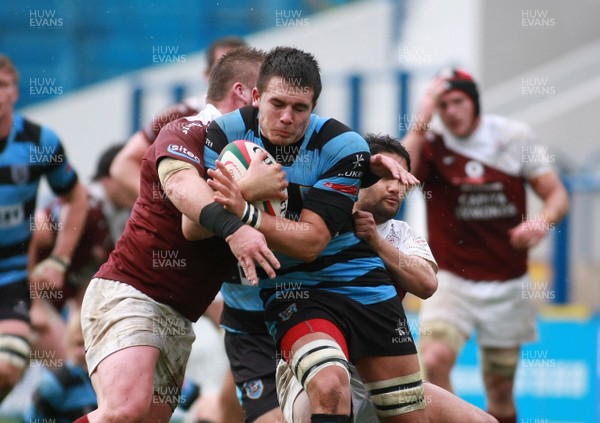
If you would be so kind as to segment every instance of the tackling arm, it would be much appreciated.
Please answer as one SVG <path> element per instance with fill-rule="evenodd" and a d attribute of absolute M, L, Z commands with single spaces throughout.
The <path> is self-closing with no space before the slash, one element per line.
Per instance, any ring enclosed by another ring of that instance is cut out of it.
<path fill-rule="evenodd" d="M 353 215 L 355 224 L 355 230 L 357 237 L 367 242 L 380 257 L 383 261 L 395 284 L 405 291 L 417 296 L 422 299 L 429 298 L 436 290 L 438 285 L 436 276 L 437 268 L 435 265 L 419 256 L 406 254 L 394 245 L 387 241 L 378 233 L 375 221 L 371 213 L 359 210 L 356 210 Z"/>
<path fill-rule="evenodd" d="M 57 289 L 62 288 L 64 281 L 64 274 L 70 264 L 71 260 L 81 236 L 87 215 L 88 205 L 87 198 L 88 200 L 87 192 L 81 183 L 77 182 L 75 186 L 66 194 L 60 197 L 63 202 L 60 215 L 60 223 L 62 230 L 58 231 L 50 256 L 35 266 L 30 276 L 30 283 L 34 286 L 42 286 L 47 283 Z"/>
<path fill-rule="evenodd" d="M 59 231 L 57 235 L 55 244 L 51 255 L 65 259 L 69 261 L 73 255 L 76 247 L 80 239 L 87 215 L 88 207 L 88 195 L 83 185 L 78 182 L 67 194 L 60 197 L 64 203 L 61 209 L 60 218 L 63 230 Z"/>
<path fill-rule="evenodd" d="M 270 247 L 287 255 L 309 262 L 315 259 L 324 249 L 331 239 L 329 230 L 323 219 L 318 214 L 303 208 L 299 221 L 294 221 L 262 213 L 259 231 L 264 234 L 268 241 Z M 238 185 L 222 163 L 217 161 L 217 171 L 210 169 L 207 174 L 212 178 L 208 182 L 209 186 L 216 191 L 214 199 L 228 210 L 240 217 L 244 214 L 246 202 L 241 193 Z"/>
<path fill-rule="evenodd" d="M 515 249 L 525 249 L 530 248 L 538 244 L 546 235 L 554 224 L 558 223 L 568 211 L 568 195 L 564 186 L 555 172 L 550 171 L 529 180 L 530 184 L 535 192 L 544 202 L 543 207 L 538 217 L 526 220 L 517 226 L 510 230 L 509 234 L 511 243 Z"/>
<path fill-rule="evenodd" d="M 114 159 L 110 169 L 110 174 L 122 187 L 139 197 L 140 189 L 140 183 L 141 165 L 144 155 L 150 144 L 142 130 L 135 133 L 121 150 Z"/>
<path fill-rule="evenodd" d="M 411 128 L 402 140 L 402 143 L 410 153 L 413 170 L 419 169 L 419 162 L 420 154 L 427 130 L 432 118 L 441 95 L 446 88 L 447 81 L 441 77 L 436 77 L 430 84 L 421 100 L 417 109 L 416 122 Z"/>

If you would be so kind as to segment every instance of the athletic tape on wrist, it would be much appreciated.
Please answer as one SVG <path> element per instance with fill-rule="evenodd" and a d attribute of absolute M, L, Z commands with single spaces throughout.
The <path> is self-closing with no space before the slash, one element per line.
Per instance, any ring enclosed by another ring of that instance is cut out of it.
<path fill-rule="evenodd" d="M 223 206 L 216 202 L 213 202 L 202 209 L 199 218 L 199 224 L 216 235 L 224 239 L 231 235 L 244 225 L 243 221 L 233 214 L 227 211 Z"/>
<path fill-rule="evenodd" d="M 260 227 L 262 217 L 260 211 L 253 204 L 246 202 L 245 209 L 241 220 L 245 223 L 257 229 Z"/>
<path fill-rule="evenodd" d="M 57 263 L 63 267 L 63 270 L 65 270 L 69 267 L 70 263 L 66 260 L 61 258 L 61 257 L 55 255 L 51 255 L 50 254 L 49 259 Z"/>

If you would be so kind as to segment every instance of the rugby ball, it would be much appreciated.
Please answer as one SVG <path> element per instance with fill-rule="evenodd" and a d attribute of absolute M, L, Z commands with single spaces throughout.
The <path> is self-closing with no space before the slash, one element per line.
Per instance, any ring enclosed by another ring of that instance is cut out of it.
<path fill-rule="evenodd" d="M 268 155 L 264 163 L 271 164 L 276 164 L 275 159 L 262 147 L 252 142 L 244 140 L 237 140 L 227 145 L 221 152 L 219 156 L 219 161 L 221 161 L 236 181 L 245 176 L 252 160 L 256 158 L 260 152 L 264 152 Z M 253 202 L 254 206 L 267 213 L 274 216 L 284 216 L 287 208 L 287 200 L 283 201 L 275 198 L 274 200 Z M 287 189 L 282 190 L 287 193 Z"/>

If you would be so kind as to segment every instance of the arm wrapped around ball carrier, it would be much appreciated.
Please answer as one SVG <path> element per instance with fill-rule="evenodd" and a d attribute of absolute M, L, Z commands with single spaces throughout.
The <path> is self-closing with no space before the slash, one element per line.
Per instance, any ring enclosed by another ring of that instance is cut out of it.
<path fill-rule="evenodd" d="M 257 229 L 261 226 L 261 213 L 255 206 L 247 202 L 241 220 L 235 215 L 229 212 L 220 204 L 213 202 L 202 209 L 199 218 L 199 224 L 221 238 L 225 239 L 236 231 L 245 224 L 247 224 Z"/>
<path fill-rule="evenodd" d="M 236 216 L 228 211 L 221 205 L 215 202 L 213 202 L 202 209 L 200 213 L 199 220 L 200 225 L 212 232 L 216 235 L 224 239 L 231 235 L 245 224 Z"/>
<path fill-rule="evenodd" d="M 216 202 L 208 202 L 212 197 L 212 191 L 191 164 L 170 158 L 164 158 L 159 162 L 158 169 L 159 178 L 163 189 L 175 206 L 186 216 L 195 216 L 199 207 L 201 207 L 200 212 L 197 216 L 197 221 L 203 228 L 224 239 L 231 235 L 245 223 Z M 182 175 L 181 171 L 187 171 L 183 178 L 176 178 L 177 173 Z M 189 199 L 196 199 L 190 202 Z"/>

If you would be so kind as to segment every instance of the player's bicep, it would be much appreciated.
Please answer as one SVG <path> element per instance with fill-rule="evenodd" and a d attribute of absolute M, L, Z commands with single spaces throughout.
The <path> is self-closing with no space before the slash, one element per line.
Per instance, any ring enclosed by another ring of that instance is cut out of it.
<path fill-rule="evenodd" d="M 558 176 L 555 172 L 549 171 L 529 179 L 529 182 L 532 188 L 535 192 L 540 198 L 545 199 L 555 191 L 563 189 L 563 185 Z"/>
<path fill-rule="evenodd" d="M 346 225 L 350 222 L 354 201 L 347 196 L 327 190 L 318 189 L 313 187 L 308 194 L 304 201 L 303 210 L 308 210 L 318 215 L 324 223 L 325 227 L 332 237 L 337 233 Z"/>
<path fill-rule="evenodd" d="M 331 239 L 330 231 L 328 230 L 328 226 L 325 221 L 321 215 L 309 209 L 304 208 L 302 211 L 300 217 L 299 222 L 306 224 L 311 225 L 315 233 L 323 234 L 323 236 L 327 237 L 326 233 L 329 235 L 326 240 L 325 244 L 329 242 Z"/>
<path fill-rule="evenodd" d="M 350 221 L 354 204 L 357 199 L 359 190 L 361 186 L 361 180 L 366 169 L 364 153 L 353 153 L 337 159 L 333 165 L 323 173 L 320 179 L 313 186 L 305 198 L 303 207 L 311 210 L 321 216 L 325 222 L 329 231 L 332 236 L 339 232 Z"/>
<path fill-rule="evenodd" d="M 46 174 L 47 181 L 54 194 L 61 196 L 68 194 L 77 185 L 78 179 L 78 175 L 69 163 L 65 161 L 59 166 L 55 168 Z"/>
<path fill-rule="evenodd" d="M 163 188 L 163 190 L 167 191 L 167 185 L 170 178 L 175 174 L 181 171 L 188 170 L 195 171 L 197 174 L 197 170 L 190 163 L 168 157 L 165 157 L 160 160 L 157 168 L 158 172 L 159 179 Z"/>

